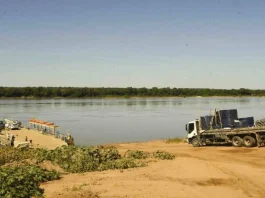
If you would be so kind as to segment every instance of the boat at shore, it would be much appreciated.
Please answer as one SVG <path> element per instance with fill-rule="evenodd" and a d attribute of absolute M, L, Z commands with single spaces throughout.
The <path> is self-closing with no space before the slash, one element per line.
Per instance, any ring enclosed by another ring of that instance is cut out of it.
<path fill-rule="evenodd" d="M 74 145 L 74 140 L 68 130 L 67 134 L 60 133 L 60 127 L 54 123 L 41 120 L 37 119 L 30 119 L 27 123 L 23 123 L 23 126 L 20 121 L 15 121 L 5 118 L 4 117 L 3 122 L 4 126 L 2 130 L 0 130 L 0 147 L 7 146 L 11 146 L 17 148 L 23 148 L 27 147 L 40 148 L 54 149 L 59 146 L 66 145 Z M 13 129 L 19 129 L 17 130 L 11 130 Z"/>
<path fill-rule="evenodd" d="M 21 122 L 20 122 L 16 120 L 12 120 L 5 118 L 3 119 L 3 123 L 4 123 L 6 128 L 13 130 L 14 129 L 19 129 L 21 126 Z"/>

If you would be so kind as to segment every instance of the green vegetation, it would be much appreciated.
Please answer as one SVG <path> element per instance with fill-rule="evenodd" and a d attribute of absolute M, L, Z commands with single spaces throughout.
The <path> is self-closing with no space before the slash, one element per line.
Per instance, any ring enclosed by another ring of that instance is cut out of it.
<path fill-rule="evenodd" d="M 171 160 L 175 158 L 175 156 L 174 155 L 164 151 L 157 151 L 153 153 L 153 157 L 157 159 L 164 160 Z"/>
<path fill-rule="evenodd" d="M 165 143 L 179 143 L 184 142 L 184 138 L 183 138 L 175 137 L 177 138 L 172 138 L 165 140 Z"/>
<path fill-rule="evenodd" d="M 136 150 L 128 150 L 125 154 L 124 156 L 130 159 L 144 159 L 148 158 L 153 157 L 157 159 L 164 160 L 172 160 L 176 157 L 174 155 L 169 153 L 165 151 L 159 151 L 161 150 L 156 151 L 151 154 L 147 152 Z"/>
<path fill-rule="evenodd" d="M 11 198 L 22 198 L 39 197 L 39 198 L 43 197 L 44 190 L 40 188 L 40 182 L 44 182 L 58 179 L 60 178 L 60 174 L 58 172 L 54 171 L 48 171 L 40 168 L 36 166 L 30 166 L 12 167 L 8 167 L 0 168 L 0 178 L 1 184 L 0 197 Z"/>
<path fill-rule="evenodd" d="M 29 159 L 33 161 L 38 164 L 46 160 L 50 161 L 59 166 L 67 172 L 74 173 L 90 172 L 95 171 L 100 171 L 110 169 L 123 169 L 147 166 L 146 162 L 140 160 L 152 157 L 160 159 L 174 159 L 174 155 L 171 154 L 164 151 L 157 151 L 152 154 L 144 151 L 136 150 L 129 150 L 125 153 L 123 158 L 115 147 L 110 147 L 106 148 L 101 146 L 95 147 L 62 146 L 55 149 L 56 150 L 36 149 L 31 149 L 22 151 L 14 148 L 9 148 L 5 147 L 0 149 L 0 165 L 4 165 L 9 163 L 18 162 L 22 162 L 25 160 Z"/>
<path fill-rule="evenodd" d="M 0 87 L 0 97 L 9 98 L 19 98 L 23 97 L 32 98 L 57 98 L 55 97 L 64 98 L 70 98 L 111 97 L 123 97 L 127 98 L 132 97 L 159 97 L 178 96 L 182 97 L 197 96 L 265 96 L 265 90 L 253 90 L 241 88 L 242 89 L 230 89 L 232 90 L 224 89 L 211 89 L 193 88 L 195 89 L 187 88 L 159 88 L 155 87 L 151 88 L 134 88 L 130 87 L 124 88 L 104 88 L 74 87 Z"/>
<path fill-rule="evenodd" d="M 124 157 L 128 158 L 139 159 L 145 159 L 151 156 L 150 155 L 148 152 L 147 152 L 136 150 L 129 150 L 125 153 Z"/>
<path fill-rule="evenodd" d="M 167 159 L 172 160 L 175 156 L 169 153 L 162 151 L 157 151 L 151 154 L 147 152 L 136 150 L 128 150 L 122 158 L 116 147 L 108 147 L 106 148 L 101 146 L 93 147 L 63 146 L 55 149 L 56 150 L 36 149 L 21 150 L 10 147 L 4 147 L 0 148 L 0 179 L 2 187 L 0 190 L 0 197 L 12 198 L 13 197 L 21 198 L 38 197 L 43 197 L 43 189 L 40 188 L 40 182 L 44 182 L 54 180 L 60 178 L 60 174 L 55 171 L 47 171 L 37 166 L 44 161 L 50 161 L 63 169 L 64 171 L 72 173 L 78 173 L 96 171 L 102 171 L 110 169 L 124 169 L 147 166 L 147 162 L 145 159 L 152 157 L 163 160 Z M 75 188 L 77 191 L 83 187 Z"/>
<path fill-rule="evenodd" d="M 12 147 L 0 147 L 0 166 L 4 165 L 8 163 L 16 162 L 20 162 L 26 159 L 28 159 L 32 158 L 33 153 L 32 150 L 22 150 L 16 149 Z"/>

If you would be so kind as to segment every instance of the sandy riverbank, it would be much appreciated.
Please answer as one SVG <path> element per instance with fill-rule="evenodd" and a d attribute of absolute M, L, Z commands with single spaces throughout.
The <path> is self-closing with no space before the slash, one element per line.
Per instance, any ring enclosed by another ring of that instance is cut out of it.
<path fill-rule="evenodd" d="M 39 148 L 54 149 L 57 147 L 64 145 L 68 145 L 65 142 L 50 135 L 44 135 L 37 131 L 33 130 L 29 130 L 25 128 L 23 128 L 19 130 L 9 130 L 2 131 L 2 135 L 3 133 L 6 138 L 6 133 L 14 134 L 16 138 L 15 141 L 25 141 L 25 137 L 27 136 L 28 137 L 28 141 L 31 140 L 32 140 L 34 149 L 35 148 Z"/>
<path fill-rule="evenodd" d="M 244 198 L 252 197 L 259 198 L 265 197 L 265 155 L 264 148 L 246 148 L 220 147 L 209 147 L 195 148 L 190 145 L 182 143 L 177 144 L 175 143 L 167 144 L 161 141 L 151 141 L 153 142 L 114 144 L 122 154 L 129 149 L 133 149 L 142 150 L 150 152 L 158 150 L 164 150 L 175 154 L 176 159 L 168 161 L 155 160 L 151 161 L 147 167 L 124 170 L 112 170 L 100 172 L 77 174 L 67 174 L 60 180 L 42 184 L 47 198 L 74 198 L 81 197 L 120 198 L 127 197 L 138 198 L 146 197 L 151 198 L 155 197 L 190 198 L 205 198 L 209 197 L 222 198 L 224 197 L 231 198 L 237 197 Z"/>

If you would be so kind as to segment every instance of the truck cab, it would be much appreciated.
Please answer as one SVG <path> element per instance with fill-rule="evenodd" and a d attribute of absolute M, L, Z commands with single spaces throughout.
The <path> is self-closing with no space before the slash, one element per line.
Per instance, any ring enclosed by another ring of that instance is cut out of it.
<path fill-rule="evenodd" d="M 192 139 L 198 135 L 199 127 L 199 120 L 196 120 L 192 121 L 185 125 L 187 126 L 185 127 L 186 129 L 188 141 L 189 145 L 191 143 Z"/>

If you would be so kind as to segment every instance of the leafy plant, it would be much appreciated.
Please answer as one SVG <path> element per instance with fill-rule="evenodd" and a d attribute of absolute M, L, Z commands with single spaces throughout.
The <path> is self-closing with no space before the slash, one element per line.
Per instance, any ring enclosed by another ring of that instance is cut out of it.
<path fill-rule="evenodd" d="M 68 172 L 75 173 L 99 171 L 110 169 L 122 169 L 138 167 L 146 166 L 146 163 L 139 161 L 150 157 L 154 157 L 158 159 L 173 159 L 175 156 L 166 152 L 158 151 L 151 155 L 150 153 L 138 150 L 128 150 L 124 155 L 124 157 L 121 156 L 118 151 L 116 147 L 105 147 L 101 146 L 93 147 L 63 146 L 55 149 L 56 150 L 36 149 L 31 149 L 23 151 L 13 148 L 4 149 L 0 149 L 0 165 L 3 165 L 7 163 L 17 162 L 16 161 L 20 162 L 26 159 L 33 159 L 36 164 L 43 162 L 44 160 L 48 160 L 59 166 Z"/>
<path fill-rule="evenodd" d="M 10 198 L 14 198 L 14 197 L 18 198 L 43 197 L 44 190 L 40 188 L 40 182 L 44 182 L 58 179 L 60 178 L 60 174 L 58 172 L 54 171 L 48 171 L 36 166 L 24 166 L 20 167 L 10 167 L 0 168 L 0 178 L 1 184 L 0 197 Z"/>
<path fill-rule="evenodd" d="M 184 138 L 183 138 L 175 137 L 177 138 L 172 138 L 165 140 L 165 143 L 180 143 L 184 142 Z"/>
<path fill-rule="evenodd" d="M 139 159 L 145 159 L 149 157 L 150 157 L 150 153 L 138 150 L 128 150 L 124 155 L 124 157 L 128 158 Z"/>
<path fill-rule="evenodd" d="M 169 153 L 165 151 L 161 151 L 159 150 L 155 152 L 153 152 L 153 157 L 157 159 L 164 160 L 171 160 L 175 158 L 175 156 L 174 155 Z"/>
<path fill-rule="evenodd" d="M 35 165 L 42 162 L 48 160 L 59 166 L 68 172 L 77 173 L 95 171 L 101 171 L 111 169 L 124 169 L 147 166 L 146 162 L 142 160 L 150 157 L 154 157 L 158 159 L 174 159 L 174 155 L 163 151 L 157 151 L 151 154 L 147 152 L 136 150 L 128 150 L 122 158 L 116 147 L 110 147 L 106 148 L 101 146 L 93 147 L 63 146 L 54 150 L 38 149 L 21 150 L 14 148 L 0 148 L 0 181 L 1 185 L 0 192 L 0 197 L 11 198 L 15 197 L 18 198 L 43 197 L 43 189 L 40 188 L 40 182 L 44 182 L 54 180 L 60 178 L 60 174 L 55 171 L 48 171 L 41 168 Z M 73 190 L 78 191 L 83 187 L 75 187 Z M 6 166 L 1 168 L 2 164 Z M 15 164 L 20 166 L 14 167 Z M 29 162 L 25 160 L 29 158 Z M 30 165 L 27 163 L 34 164 L 34 165 Z M 97 193 L 95 196 L 94 197 L 98 197 Z"/>
<path fill-rule="evenodd" d="M 16 149 L 12 147 L 0 147 L 0 166 L 6 164 L 6 163 L 10 163 L 27 159 L 31 158 L 32 154 L 30 150 L 22 150 Z"/>

